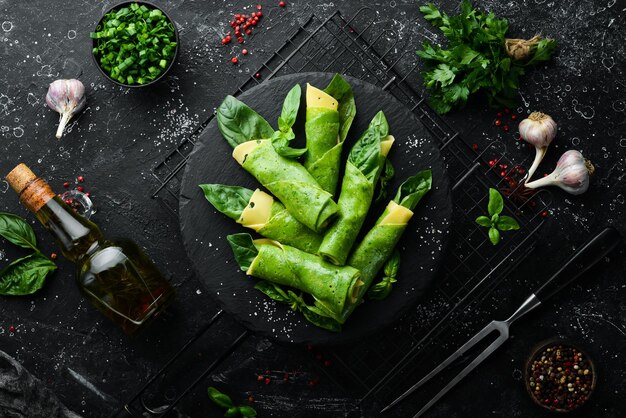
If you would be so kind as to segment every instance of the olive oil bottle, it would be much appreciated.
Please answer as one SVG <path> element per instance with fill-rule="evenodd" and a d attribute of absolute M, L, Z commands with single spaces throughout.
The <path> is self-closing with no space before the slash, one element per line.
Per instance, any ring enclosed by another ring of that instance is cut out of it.
<path fill-rule="evenodd" d="M 78 266 L 77 284 L 83 294 L 92 304 L 129 334 L 133 334 L 143 327 L 149 320 L 157 316 L 172 299 L 174 295 L 174 290 L 149 259 L 136 244 L 125 240 L 106 240 L 96 224 L 78 214 L 57 196 L 46 182 L 37 176 L 24 164 L 20 164 L 7 175 L 6 179 L 10 186 L 19 194 L 20 200 L 38 219 L 55 238 L 64 256 Z"/>

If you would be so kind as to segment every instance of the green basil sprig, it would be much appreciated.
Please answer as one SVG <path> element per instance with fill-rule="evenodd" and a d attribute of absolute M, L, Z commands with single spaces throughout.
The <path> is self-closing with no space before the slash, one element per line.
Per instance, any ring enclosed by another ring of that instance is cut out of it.
<path fill-rule="evenodd" d="M 278 124 L 279 130 L 273 133 L 271 138 L 272 144 L 277 153 L 282 156 L 287 158 L 294 159 L 299 157 L 305 153 L 308 149 L 304 148 L 297 149 L 289 147 L 289 144 L 295 137 L 292 127 L 295 123 L 300 105 L 301 97 L 301 87 L 297 83 L 289 92 L 285 98 L 282 109 L 281 115 L 278 120 Z"/>
<path fill-rule="evenodd" d="M 243 405 L 241 406 L 236 406 L 230 397 L 213 387 L 208 387 L 208 396 L 215 404 L 224 409 L 226 409 L 224 416 L 227 417 L 234 417 L 241 416 L 247 418 L 256 417 L 257 415 L 256 411 L 252 407 Z"/>
<path fill-rule="evenodd" d="M 25 257 L 15 260 L 0 271 L 0 295 L 8 295 L 19 296 L 32 294 L 43 287 L 47 275 L 57 269 L 56 265 L 39 251 L 36 245 L 36 238 L 34 232 L 29 224 L 23 219 L 18 216 L 8 213 L 0 212 L 0 235 L 10 242 L 23 248 L 29 248 L 36 252 Z"/>
<path fill-rule="evenodd" d="M 259 281 L 255 286 L 255 288 L 277 302 L 290 305 L 291 309 L 296 312 L 300 311 L 307 321 L 311 322 L 315 326 L 335 332 L 341 332 L 341 325 L 335 320 L 329 317 L 320 309 L 316 306 L 306 304 L 301 295 L 298 295 L 290 290 L 285 291 L 281 286 L 267 281 Z"/>
<path fill-rule="evenodd" d="M 392 290 L 393 284 L 397 282 L 396 278 L 397 276 L 400 264 L 400 253 L 396 248 L 392 255 L 383 267 L 384 275 L 381 281 L 372 286 L 368 291 L 367 295 L 372 300 L 382 300 L 388 297 Z"/>
<path fill-rule="evenodd" d="M 356 114 L 356 107 L 352 89 L 349 83 L 339 74 L 335 74 L 329 85 L 323 90 L 338 101 L 338 109 L 340 126 L 339 137 L 339 141 L 340 143 L 344 141 L 352 124 L 354 118 Z"/>
<path fill-rule="evenodd" d="M 488 212 L 489 216 L 479 216 L 475 222 L 479 225 L 490 229 L 488 233 L 490 241 L 493 245 L 497 245 L 500 241 L 500 231 L 516 230 L 520 228 L 518 222 L 513 218 L 508 216 L 500 215 L 504 207 L 503 199 L 500 193 L 496 189 L 490 188 L 489 193 Z"/>
<path fill-rule="evenodd" d="M 236 260 L 243 272 L 247 271 L 251 264 L 258 254 L 258 251 L 254 245 L 252 238 L 249 234 L 235 234 L 226 236 L 233 251 Z"/>
<path fill-rule="evenodd" d="M 202 190 L 206 199 L 217 209 L 232 219 L 237 220 L 241 217 L 241 214 L 247 206 L 253 194 L 252 190 L 246 188 L 235 186 L 230 186 L 215 184 L 200 184 L 199 186 Z"/>
<path fill-rule="evenodd" d="M 388 186 L 391 181 L 395 175 L 395 170 L 390 160 L 386 158 L 383 169 L 379 178 L 379 192 L 375 200 L 376 203 L 380 202 L 387 199 L 387 192 Z"/>

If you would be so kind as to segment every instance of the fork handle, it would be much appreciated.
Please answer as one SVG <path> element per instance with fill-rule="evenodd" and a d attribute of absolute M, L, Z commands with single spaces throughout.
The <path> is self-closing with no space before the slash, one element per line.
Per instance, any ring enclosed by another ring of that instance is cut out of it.
<path fill-rule="evenodd" d="M 607 227 L 588 241 L 577 250 L 562 267 L 539 288 L 534 294 L 541 302 L 545 301 L 579 277 L 607 255 L 621 242 L 621 236 L 615 228 L 611 227 Z"/>

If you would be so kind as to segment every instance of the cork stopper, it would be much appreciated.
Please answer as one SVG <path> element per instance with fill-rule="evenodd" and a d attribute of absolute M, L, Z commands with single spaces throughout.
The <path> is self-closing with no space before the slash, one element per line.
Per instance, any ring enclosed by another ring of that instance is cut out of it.
<path fill-rule="evenodd" d="M 21 163 L 13 169 L 6 177 L 6 180 L 11 187 L 18 195 L 32 182 L 38 178 L 24 163 Z"/>
<path fill-rule="evenodd" d="M 35 175 L 24 163 L 20 163 L 6 176 L 6 180 L 11 187 L 20 197 L 20 201 L 31 211 L 36 212 L 52 198 L 56 195 L 54 193 L 46 182 Z"/>

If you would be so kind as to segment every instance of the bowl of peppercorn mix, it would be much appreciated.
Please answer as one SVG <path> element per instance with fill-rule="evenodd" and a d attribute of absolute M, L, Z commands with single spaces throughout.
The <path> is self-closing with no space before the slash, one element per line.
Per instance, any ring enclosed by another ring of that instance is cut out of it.
<path fill-rule="evenodd" d="M 560 340 L 553 340 L 543 343 L 532 353 L 527 363 L 525 371 L 525 382 L 527 390 L 535 403 L 552 411 L 565 412 L 573 411 L 583 405 L 589 398 L 595 388 L 596 376 L 594 365 L 585 352 L 566 341 Z"/>

